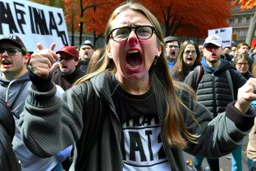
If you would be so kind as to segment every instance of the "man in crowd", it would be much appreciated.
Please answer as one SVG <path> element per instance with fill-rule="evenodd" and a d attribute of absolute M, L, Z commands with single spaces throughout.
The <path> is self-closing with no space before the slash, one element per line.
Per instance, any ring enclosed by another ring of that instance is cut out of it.
<path fill-rule="evenodd" d="M 231 47 L 224 47 L 222 54 L 222 58 L 226 60 L 231 63 L 233 56 L 230 55 Z"/>
<path fill-rule="evenodd" d="M 247 43 L 243 42 L 242 42 L 240 43 L 239 43 L 237 47 L 238 53 L 239 55 L 248 56 L 249 55 L 249 51 L 250 47 Z M 249 65 L 249 71 L 252 72 L 252 68 L 254 60 L 255 59 L 250 58 Z"/>
<path fill-rule="evenodd" d="M 166 54 L 165 54 L 168 61 L 168 64 L 170 70 L 174 65 L 175 65 L 178 52 L 180 46 L 179 42 L 177 38 L 173 36 L 167 36 L 169 37 L 165 37 L 164 40 L 165 44 L 165 48 Z"/>
<path fill-rule="evenodd" d="M 16 156 L 20 163 L 22 171 L 33 171 L 48 170 L 55 171 L 61 168 L 61 162 L 60 164 L 55 156 L 47 158 L 40 158 L 31 153 L 29 149 L 25 145 L 21 138 L 21 132 L 20 134 L 21 125 L 19 122 L 22 115 L 25 103 L 25 100 L 28 95 L 28 88 L 31 84 L 28 71 L 26 66 L 29 59 L 27 55 L 26 56 L 27 51 L 23 42 L 18 36 L 14 35 L 10 35 L 1 39 L 0 40 L 0 78 L 0 97 L 10 108 L 14 118 L 15 122 L 15 134 L 12 142 L 14 151 Z M 62 88 L 57 90 L 59 94 L 63 92 Z"/>
<path fill-rule="evenodd" d="M 203 56 L 203 45 L 201 44 L 199 44 L 198 47 L 200 54 L 200 58 L 204 57 Z"/>
<path fill-rule="evenodd" d="M 52 81 L 61 87 L 65 90 L 66 90 L 72 86 L 75 81 L 84 75 L 84 73 L 79 69 L 81 68 L 77 67 L 79 61 L 78 56 L 79 56 L 78 51 L 75 46 L 65 46 L 58 51 L 55 53 L 59 54 L 59 69 L 56 70 L 53 74 Z"/>
<path fill-rule="evenodd" d="M 195 89 L 198 98 L 198 102 L 207 107 L 211 112 L 214 118 L 215 117 L 223 112 L 224 112 L 228 104 L 237 98 L 238 89 L 246 83 L 246 79 L 238 72 L 236 70 L 228 61 L 221 58 L 222 50 L 222 39 L 217 35 L 214 35 L 207 37 L 203 45 L 204 47 L 203 51 L 204 57 L 201 62 L 202 64 L 201 71 L 198 71 L 196 67 L 186 78 L 184 82 L 190 86 Z M 240 171 L 242 167 L 241 158 L 242 155 L 241 146 L 240 146 L 232 152 L 232 170 L 235 170 L 235 168 Z M 208 163 L 210 167 L 210 170 L 215 171 L 220 170 L 219 165 L 218 159 L 207 159 Z M 202 171 L 201 165 L 204 157 L 195 156 L 193 163 L 195 170 Z"/>
<path fill-rule="evenodd" d="M 93 46 L 90 40 L 86 40 L 79 46 L 78 50 L 79 50 L 79 67 L 85 74 L 87 71 L 88 64 L 89 62 L 91 57 L 94 52 Z"/>

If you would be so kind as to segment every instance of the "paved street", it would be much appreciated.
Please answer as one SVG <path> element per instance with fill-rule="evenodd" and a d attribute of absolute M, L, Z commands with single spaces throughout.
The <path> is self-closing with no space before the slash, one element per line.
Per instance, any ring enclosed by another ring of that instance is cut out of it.
<path fill-rule="evenodd" d="M 223 169 L 225 170 L 223 171 L 231 171 L 231 160 L 227 158 L 229 156 L 223 156 L 225 157 L 221 157 L 219 161 L 220 163 L 220 168 Z M 246 148 L 248 140 L 248 137 L 245 137 L 243 141 L 243 153 L 242 151 L 243 155 L 243 162 L 242 160 L 243 167 L 243 171 L 248 171 L 247 162 L 246 152 Z M 190 154 L 185 153 L 185 159 L 188 160 L 193 160 L 193 156 L 189 155 Z M 207 161 L 205 159 L 203 163 L 204 168 L 206 168 L 208 165 Z M 189 171 L 189 169 L 186 170 Z"/>

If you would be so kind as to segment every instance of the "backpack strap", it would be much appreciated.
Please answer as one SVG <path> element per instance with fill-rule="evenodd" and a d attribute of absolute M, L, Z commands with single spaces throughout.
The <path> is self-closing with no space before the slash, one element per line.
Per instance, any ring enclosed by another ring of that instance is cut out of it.
<path fill-rule="evenodd" d="M 231 90 L 232 100 L 235 100 L 234 91 L 232 78 L 230 72 L 228 68 L 226 71 L 225 69 L 225 71 L 227 78 L 230 89 Z"/>
<path fill-rule="evenodd" d="M 204 73 L 203 67 L 200 65 L 198 65 L 194 70 L 194 77 L 195 83 L 193 87 L 195 91 L 196 90 L 201 80 Z"/>
<path fill-rule="evenodd" d="M 6 105 L 4 101 L 0 99 L 0 124 L 3 125 L 3 126 L 6 130 L 8 134 L 8 136 L 9 134 L 11 141 L 14 136 L 15 132 L 15 124 L 14 119 L 11 112 L 10 108 Z"/>

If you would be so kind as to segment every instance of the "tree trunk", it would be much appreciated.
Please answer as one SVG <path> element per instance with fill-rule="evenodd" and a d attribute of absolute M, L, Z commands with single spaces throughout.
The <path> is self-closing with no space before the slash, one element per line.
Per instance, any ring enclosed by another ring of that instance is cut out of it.
<path fill-rule="evenodd" d="M 74 46 L 75 44 L 74 39 L 75 29 L 75 25 L 74 27 L 75 23 L 75 16 L 73 7 L 75 6 L 72 6 L 72 15 L 71 30 L 71 45 Z M 74 0 L 72 0 L 72 3 L 74 3 Z"/>
<path fill-rule="evenodd" d="M 254 14 L 254 15 L 251 20 L 249 27 L 247 36 L 246 37 L 246 43 L 249 45 L 251 45 L 252 40 L 254 36 L 256 25 L 256 10 Z"/>
<path fill-rule="evenodd" d="M 74 46 L 74 31 L 75 33 L 74 24 L 74 19 L 71 24 L 72 24 L 71 29 L 71 45 Z"/>
<path fill-rule="evenodd" d="M 80 25 L 79 34 L 80 32 L 79 37 L 79 46 L 82 42 L 83 28 L 83 22 L 80 22 Z"/>

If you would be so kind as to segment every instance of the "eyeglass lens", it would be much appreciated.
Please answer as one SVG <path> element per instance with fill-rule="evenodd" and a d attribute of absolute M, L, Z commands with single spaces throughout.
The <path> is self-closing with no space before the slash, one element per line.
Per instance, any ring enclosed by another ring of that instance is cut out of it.
<path fill-rule="evenodd" d="M 183 52 L 187 55 L 192 54 L 196 54 L 196 51 L 192 50 L 190 50 L 192 51 L 188 50 Z"/>
<path fill-rule="evenodd" d="M 151 38 L 152 34 L 153 34 L 154 28 L 150 26 L 140 26 L 136 27 L 127 27 L 117 28 L 112 31 L 112 37 L 114 41 L 121 41 L 126 40 L 129 36 L 132 30 L 135 30 L 135 33 L 138 38 L 138 39 L 142 40 L 146 40 L 150 38 Z"/>

